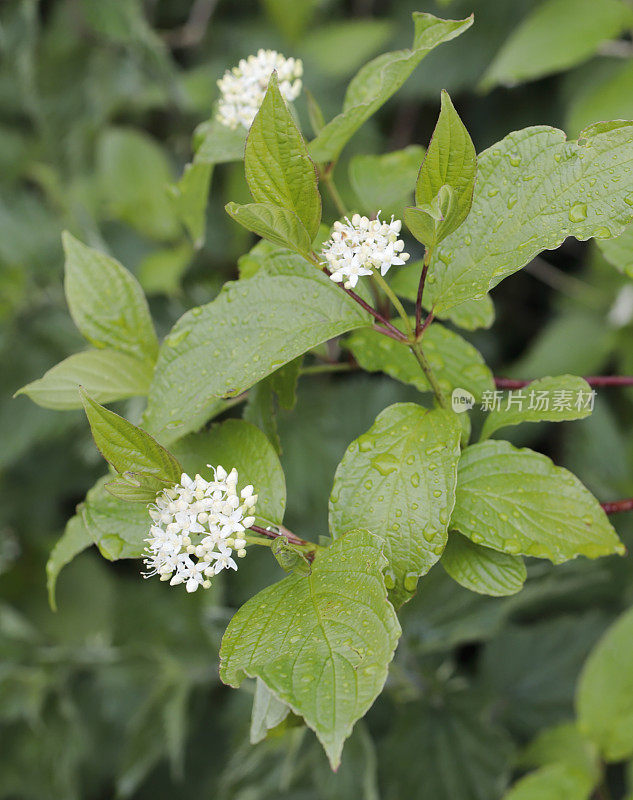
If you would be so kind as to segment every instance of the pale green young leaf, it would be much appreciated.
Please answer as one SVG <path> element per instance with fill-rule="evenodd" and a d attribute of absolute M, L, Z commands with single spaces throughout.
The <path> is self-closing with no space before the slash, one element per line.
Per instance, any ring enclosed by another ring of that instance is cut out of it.
<path fill-rule="evenodd" d="M 424 148 L 418 145 L 411 145 L 406 148 L 381 155 L 356 155 L 351 159 L 349 167 L 349 179 L 360 202 L 360 210 L 369 215 L 382 211 L 383 219 L 393 215 L 402 220 L 405 205 L 410 203 L 419 169 L 425 152 Z"/>
<path fill-rule="evenodd" d="M 581 732 L 588 736 L 599 747 L 602 757 L 608 761 L 620 761 L 633 756 L 633 672 L 630 667 L 633 657 L 633 609 L 629 609 L 610 627 L 589 656 L 578 683 L 576 695 L 576 708 Z"/>
<path fill-rule="evenodd" d="M 452 532 L 450 536 L 440 562 L 446 571 L 457 583 L 474 592 L 497 597 L 515 594 L 522 589 L 528 575 L 522 558 L 498 551 L 476 544 L 457 532 Z"/>
<path fill-rule="evenodd" d="M 594 129 L 586 131 L 578 142 L 566 141 L 564 132 L 544 126 L 528 128 L 512 133 L 479 156 L 477 180 L 471 212 L 462 226 L 438 247 L 431 261 L 425 293 L 427 301 L 439 315 L 469 299 L 481 297 L 506 277 L 517 271 L 545 249 L 556 249 L 569 235 L 583 241 L 591 237 L 603 239 L 619 235 L 633 218 L 633 123 L 625 123 L 612 130 Z"/>
<path fill-rule="evenodd" d="M 268 732 L 284 721 L 290 712 L 290 708 L 275 696 L 261 679 L 257 678 L 252 710 L 250 729 L 250 744 L 256 744 L 266 738 Z"/>
<path fill-rule="evenodd" d="M 98 348 L 114 348 L 137 358 L 153 362 L 159 347 L 146 299 L 138 282 L 130 272 L 114 259 L 81 243 L 68 232 L 64 232 L 62 239 L 66 258 L 64 287 L 70 313 L 78 329 L 92 345 Z"/>
<path fill-rule="evenodd" d="M 437 46 L 458 36 L 472 25 L 473 17 L 457 21 L 440 19 L 430 14 L 417 12 L 413 14 L 414 26 L 414 39 L 412 48 L 394 51 L 380 55 L 361 68 L 347 88 L 342 112 L 329 122 L 310 144 L 309 151 L 314 160 L 320 163 L 335 160 L 354 133 L 400 88 L 423 58 Z"/>
<path fill-rule="evenodd" d="M 313 273 L 294 276 L 290 274 L 269 275 L 257 274 L 249 279 L 226 284 L 219 296 L 206 306 L 193 309 L 182 317 L 162 345 L 149 397 L 145 420 L 149 431 L 172 440 L 200 427 L 206 420 L 209 403 L 215 398 L 238 394 L 290 361 L 320 343 L 355 328 L 370 324 L 370 316 L 315 267 Z"/>
<path fill-rule="evenodd" d="M 448 94 L 444 89 L 441 96 L 441 109 L 438 121 L 416 182 L 415 195 L 416 206 L 423 209 L 432 204 L 435 199 L 439 198 L 440 219 L 435 218 L 432 238 L 428 239 L 428 234 L 420 230 L 423 238 L 410 226 L 413 234 L 429 247 L 433 247 L 453 232 L 464 222 L 471 208 L 477 168 L 477 156 L 472 140 L 454 107 Z M 404 216 L 408 223 L 420 223 L 419 215 L 408 209 Z"/>
<path fill-rule="evenodd" d="M 168 187 L 172 205 L 178 218 L 189 234 L 196 249 L 200 248 L 204 243 L 207 201 L 213 166 L 207 162 L 197 162 L 185 166 L 184 173 L 178 182 Z"/>
<path fill-rule="evenodd" d="M 546 377 L 532 382 L 524 389 L 514 390 L 505 394 L 500 402 L 500 408 L 492 410 L 486 417 L 480 439 L 487 439 L 495 432 L 503 428 L 527 422 L 539 422 L 543 421 L 558 422 L 585 418 L 591 414 L 593 402 L 592 389 L 584 379 L 573 375 L 564 375 L 556 377 Z"/>
<path fill-rule="evenodd" d="M 259 497 L 254 513 L 262 523 L 282 523 L 286 501 L 285 477 L 277 454 L 265 434 L 252 424 L 243 420 L 232 419 L 213 426 L 207 431 L 187 436 L 177 442 L 173 447 L 174 454 L 179 460 L 187 474 L 192 476 L 198 473 L 207 478 L 210 471 L 206 465 L 210 464 L 215 467 L 222 465 L 228 471 L 236 467 L 239 476 L 238 491 L 251 483 Z"/>
<path fill-rule="evenodd" d="M 41 407 L 59 410 L 82 408 L 82 403 L 79 392 L 79 386 L 83 386 L 88 393 L 101 403 L 108 403 L 113 401 L 147 394 L 151 383 L 153 371 L 151 364 L 121 352 L 111 349 L 84 351 L 70 356 L 50 369 L 40 378 L 26 385 L 17 391 L 16 395 L 25 394 Z"/>
<path fill-rule="evenodd" d="M 550 559 L 555 564 L 581 555 L 591 558 L 624 552 L 624 548 L 599 503 L 572 473 L 554 465 L 546 456 L 527 449 L 517 449 L 507 442 L 490 440 L 470 446 L 463 451 L 459 466 L 456 499 L 451 525 L 473 541 L 499 551 Z"/>
<path fill-rule="evenodd" d="M 92 540 L 80 514 L 76 514 L 68 522 L 63 534 L 53 548 L 49 556 L 46 566 L 47 585 L 49 604 L 52 610 L 57 611 L 55 595 L 56 583 L 61 570 L 79 554 L 93 544 Z"/>
<path fill-rule="evenodd" d="M 151 436 L 146 432 L 93 400 L 84 390 L 80 389 L 82 400 L 96 446 L 107 461 L 121 474 L 128 472 L 143 473 L 173 484 L 179 482 L 183 470 L 177 460 Z"/>
<path fill-rule="evenodd" d="M 174 295 L 180 292 L 183 273 L 187 270 L 194 256 L 194 248 L 189 241 L 183 240 L 178 246 L 159 249 L 150 253 L 138 264 L 138 279 L 147 295 L 160 293 L 170 295 Z"/>
<path fill-rule="evenodd" d="M 312 241 L 303 224 L 293 212 L 272 203 L 253 203 L 241 205 L 231 201 L 225 207 L 228 214 L 237 222 L 252 232 L 277 245 L 288 248 L 302 255 L 309 253 Z"/>
<path fill-rule="evenodd" d="M 633 225 L 629 225 L 620 236 L 615 238 L 602 240 L 597 242 L 598 246 L 605 258 L 610 264 L 629 277 L 633 279 Z"/>
<path fill-rule="evenodd" d="M 371 428 L 349 446 L 336 472 L 329 507 L 330 530 L 335 539 L 353 527 L 366 528 L 383 539 L 385 543 L 384 551 L 389 563 L 386 581 L 392 600 L 397 607 L 408 601 L 416 589 L 418 578 L 425 573 L 439 560 L 447 541 L 448 523 L 453 506 L 461 430 L 455 414 L 441 410 L 429 411 L 420 406 L 408 403 L 392 405 L 379 414 Z"/>
<path fill-rule="evenodd" d="M 566 764 L 551 764 L 528 774 L 515 783 L 503 797 L 503 800 L 588 800 L 594 787 L 593 782 L 584 774 L 575 770 Z"/>
<path fill-rule="evenodd" d="M 311 574 L 311 564 L 304 551 L 299 547 L 289 542 L 286 537 L 282 536 L 273 541 L 271 547 L 271 552 L 281 568 L 287 573 L 301 575 L 305 576 Z"/>
<path fill-rule="evenodd" d="M 267 92 L 247 136 L 245 155 L 245 176 L 255 202 L 279 206 L 295 214 L 304 226 L 311 240 L 316 236 L 321 218 L 321 199 L 318 189 L 316 169 L 308 154 L 305 143 L 279 90 L 275 72 L 270 79 Z"/>
<path fill-rule="evenodd" d="M 246 676 L 261 678 L 278 699 L 304 718 L 308 726 L 314 730 L 324 747 L 333 768 L 338 766 L 344 742 L 349 736 L 355 723 L 366 713 L 382 689 L 400 633 L 397 617 L 388 600 L 382 571 L 385 562 L 379 539 L 366 531 L 350 531 L 327 548 L 319 552 L 308 576 L 291 575 L 257 594 L 235 613 L 225 633 L 220 651 L 220 675 L 224 682 L 237 687 Z"/>
<path fill-rule="evenodd" d="M 495 314 L 491 296 L 487 294 L 482 297 L 466 301 L 444 312 L 436 313 L 437 318 L 441 320 L 448 320 L 457 326 L 471 331 L 492 326 Z M 417 295 L 423 264 L 422 260 L 406 264 L 406 269 L 400 269 L 394 272 L 393 276 L 390 280 L 390 286 L 399 296 L 415 303 Z M 428 311 L 429 305 L 423 296 L 423 308 Z"/>
<path fill-rule="evenodd" d="M 147 134 L 133 128 L 111 127 L 104 130 L 97 143 L 96 158 L 96 178 L 104 201 L 111 215 L 135 228 L 141 234 L 160 241 L 173 241 L 180 236 L 180 227 L 170 202 L 167 188 L 173 180 L 172 168 L 161 146 Z"/>
<path fill-rule="evenodd" d="M 495 390 L 492 374 L 478 351 L 468 342 L 456 333 L 435 322 L 427 329 L 422 340 L 423 350 L 443 391 L 449 394 L 456 388 L 466 389 L 479 401 L 484 392 Z M 354 331 L 345 343 L 363 369 L 370 371 L 382 371 L 400 381 L 414 386 L 423 392 L 432 390 L 415 356 L 408 347 L 371 329 Z"/>
<path fill-rule="evenodd" d="M 195 151 L 194 164 L 200 163 L 212 165 L 216 164 L 242 160 L 244 157 L 247 131 L 241 125 L 233 130 L 213 118 L 199 125 L 194 134 L 194 147 Z"/>
<path fill-rule="evenodd" d="M 633 24 L 633 11 L 621 0 L 545 0 L 515 28 L 489 67 L 482 81 L 482 87 L 487 89 L 497 84 L 511 85 L 572 67 L 592 56 L 603 42 L 616 38 L 628 27 Z"/>

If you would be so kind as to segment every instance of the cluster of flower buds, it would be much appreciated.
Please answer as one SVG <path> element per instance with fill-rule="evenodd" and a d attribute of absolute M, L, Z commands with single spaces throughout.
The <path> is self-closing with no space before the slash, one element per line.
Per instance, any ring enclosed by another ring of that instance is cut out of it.
<path fill-rule="evenodd" d="M 300 59 L 286 58 L 276 51 L 260 49 L 257 54 L 241 60 L 237 66 L 225 72 L 224 76 L 217 82 L 222 95 L 218 105 L 217 118 L 222 124 L 234 130 L 240 125 L 249 130 L 263 100 L 273 71 L 277 72 L 279 91 L 286 101 L 293 102 L 300 93 L 302 85 L 303 64 Z"/>
<path fill-rule="evenodd" d="M 156 575 L 173 585 L 184 583 L 188 592 L 193 592 L 200 586 L 209 589 L 212 577 L 225 569 L 238 570 L 233 556 L 233 549 L 240 558 L 246 555 L 244 531 L 254 525 L 255 519 L 252 514 L 258 498 L 250 484 L 237 494 L 238 472 L 234 468 L 228 474 L 222 466 L 213 468 L 214 479 L 209 482 L 197 474 L 193 479 L 183 472 L 179 484 L 160 493 L 148 509 L 152 522 L 145 552 L 146 577 Z"/>
<path fill-rule="evenodd" d="M 390 222 L 381 221 L 379 211 L 376 219 L 372 220 L 365 216 L 354 214 L 351 219 L 345 217 L 344 222 L 338 221 L 334 223 L 331 237 L 324 245 L 322 254 L 325 259 L 324 264 L 331 270 L 331 279 L 336 282 L 343 282 L 346 289 L 354 288 L 360 276 L 371 275 L 374 270 L 380 270 L 381 275 L 385 275 L 392 265 L 404 265 L 410 256 L 404 250 L 404 242 L 398 238 L 402 227 L 401 221 L 392 217 Z"/>

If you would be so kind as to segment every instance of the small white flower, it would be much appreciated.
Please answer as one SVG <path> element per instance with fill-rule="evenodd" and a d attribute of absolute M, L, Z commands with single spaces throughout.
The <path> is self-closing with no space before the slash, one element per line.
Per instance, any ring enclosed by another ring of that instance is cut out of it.
<path fill-rule="evenodd" d="M 392 216 L 390 222 L 380 221 L 380 211 L 374 221 L 355 213 L 350 220 L 347 216 L 343 222 L 339 221 L 334 223 L 331 237 L 324 245 L 322 253 L 325 265 L 329 268 L 332 280 L 339 283 L 343 282 L 347 289 L 356 287 L 359 277 L 371 275 L 374 270 L 379 271 L 384 276 L 392 265 L 404 265 L 410 256 L 404 250 L 404 242 L 398 238 L 403 223 Z"/>
<path fill-rule="evenodd" d="M 249 129 L 263 101 L 271 74 L 276 70 L 278 78 L 279 91 L 286 101 L 293 102 L 301 92 L 303 68 L 301 60 L 292 58 L 287 59 L 277 51 L 260 49 L 257 54 L 241 60 L 237 67 L 227 71 L 217 83 L 222 94 L 218 106 L 217 119 L 224 125 L 232 129 L 242 126 Z"/>
<path fill-rule="evenodd" d="M 210 577 L 225 569 L 237 570 L 237 565 L 232 556 L 234 546 L 240 559 L 246 554 L 243 532 L 254 524 L 255 518 L 252 514 L 257 498 L 252 485 L 246 486 L 238 495 L 237 488 L 239 478 L 237 470 L 226 471 L 221 465 L 213 469 L 213 481 L 208 481 L 197 474 L 193 479 L 185 473 L 181 476 L 180 483 L 160 493 L 148 509 L 151 522 L 145 550 L 145 578 L 156 575 L 173 585 L 184 584 L 187 592 L 194 592 L 199 587 L 208 588 L 211 584 Z"/>

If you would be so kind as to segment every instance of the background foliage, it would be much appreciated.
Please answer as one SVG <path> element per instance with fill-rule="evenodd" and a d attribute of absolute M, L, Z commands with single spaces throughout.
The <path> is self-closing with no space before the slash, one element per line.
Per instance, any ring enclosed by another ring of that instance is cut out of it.
<path fill-rule="evenodd" d="M 62 290 L 62 229 L 118 258 L 139 277 L 161 337 L 189 307 L 212 300 L 252 243 L 250 235 L 223 213 L 227 200 L 250 201 L 241 163 L 217 166 L 207 213 L 205 244 L 197 251 L 179 221 L 172 185 L 190 158 L 191 132 L 210 115 L 218 77 L 241 57 L 267 46 L 304 59 L 307 85 L 329 119 L 339 110 L 346 83 L 362 63 L 381 51 L 410 44 L 410 15 L 415 9 L 460 18 L 475 11 L 476 25 L 455 42 L 432 53 L 399 93 L 362 127 L 342 157 L 336 176 L 348 205 L 372 208 L 362 166 L 392 171 L 373 156 L 411 145 L 426 145 L 439 111 L 440 89 L 447 88 L 480 151 L 512 130 L 540 123 L 561 127 L 572 137 L 595 120 L 633 117 L 633 56 L 627 32 L 633 27 L 631 6 L 618 0 L 417 0 L 204 1 L 150 0 L 5 0 L 0 9 L 0 343 L 3 391 L 0 400 L 0 798 L 184 797 L 333 799 L 419 796 L 442 800 L 501 798 L 510 780 L 529 767 L 540 767 L 520 798 L 542 798 L 540 770 L 555 770 L 562 797 L 583 796 L 583 774 L 596 767 L 589 753 L 572 772 L 550 762 L 553 752 L 574 753 L 573 731 L 557 728 L 525 750 L 538 733 L 574 718 L 573 696 L 580 670 L 601 634 L 632 603 L 630 559 L 577 560 L 556 568 L 528 560 L 528 587 L 515 597 L 486 598 L 460 587 L 440 568 L 429 573 L 402 614 L 403 635 L 386 689 L 348 743 L 340 770 L 333 775 L 312 734 L 291 723 L 254 747 L 248 743 L 254 682 L 233 692 L 219 683 L 217 651 L 232 610 L 282 574 L 268 554 L 253 553 L 224 587 L 191 596 L 139 579 L 137 562 L 107 564 L 88 551 L 59 577 L 57 615 L 47 607 L 45 563 L 69 516 L 103 470 L 81 413 L 44 410 L 12 392 L 85 345 L 69 316 Z M 633 272 L 629 249 L 613 241 L 602 246 L 570 240 L 498 287 L 495 326 L 469 336 L 498 374 L 524 378 L 567 373 L 632 372 L 631 323 L 608 313 Z M 416 399 L 416 390 L 385 376 L 354 374 L 302 376 L 295 411 L 279 410 L 277 433 L 287 484 L 287 525 L 312 539 L 327 531 L 328 500 L 335 470 L 350 442 L 369 428 L 386 404 Z M 530 445 L 576 473 L 602 501 L 633 494 L 633 389 L 602 389 L 593 415 L 583 421 L 505 430 L 515 445 Z M 598 711 L 584 701 L 600 651 L 594 651 L 579 691 L 578 716 L 599 725 Z M 620 764 L 606 775 L 614 798 L 633 791 Z M 625 544 L 633 542 L 632 521 L 621 515 L 615 522 Z M 131 399 L 120 408 L 138 421 L 141 405 Z M 305 130 L 309 127 L 305 96 L 296 105 Z M 630 755 L 616 742 L 607 742 L 615 760 Z M 621 646 L 624 673 L 633 661 Z M 421 152 L 412 150 L 413 179 Z M 402 209 L 404 199 L 395 195 L 392 210 Z"/>

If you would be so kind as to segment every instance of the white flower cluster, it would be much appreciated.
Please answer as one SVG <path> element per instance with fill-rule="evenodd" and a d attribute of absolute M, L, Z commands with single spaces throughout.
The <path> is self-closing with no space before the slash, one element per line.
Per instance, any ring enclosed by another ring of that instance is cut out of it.
<path fill-rule="evenodd" d="M 184 583 L 188 592 L 194 592 L 198 587 L 209 588 L 211 577 L 228 568 L 238 570 L 232 555 L 234 548 L 238 557 L 246 556 L 244 531 L 254 525 L 255 519 L 251 514 L 258 499 L 252 485 L 247 486 L 237 495 L 238 472 L 234 469 L 228 474 L 222 466 L 213 469 L 214 475 L 213 481 L 207 481 L 197 474 L 193 480 L 183 472 L 180 483 L 160 493 L 148 509 L 152 522 L 145 552 L 146 578 L 158 574 L 161 580 L 169 580 L 171 585 Z"/>
<path fill-rule="evenodd" d="M 239 125 L 249 129 L 263 101 L 272 72 L 277 71 L 279 91 L 287 102 L 295 101 L 301 91 L 302 83 L 303 65 L 300 59 L 286 58 L 276 51 L 260 49 L 256 55 L 252 55 L 245 59 L 241 59 L 237 67 L 227 71 L 217 83 L 222 95 L 218 107 L 217 118 L 225 126 L 235 130 Z"/>
<path fill-rule="evenodd" d="M 334 223 L 331 238 L 324 244 L 323 255 L 331 272 L 331 279 L 336 282 L 343 282 L 346 289 L 355 287 L 360 276 L 371 275 L 373 270 L 380 270 L 381 275 L 385 275 L 392 265 L 404 265 L 410 256 L 404 250 L 404 242 L 398 238 L 402 227 L 401 221 L 392 217 L 390 222 L 381 221 L 379 211 L 377 217 L 374 221 L 355 213 L 350 221 L 346 216 L 345 222 L 338 221 Z"/>

